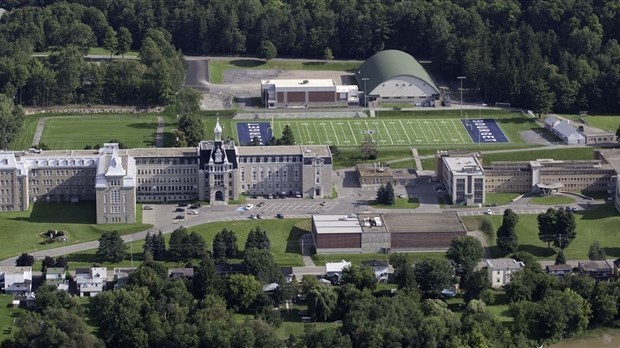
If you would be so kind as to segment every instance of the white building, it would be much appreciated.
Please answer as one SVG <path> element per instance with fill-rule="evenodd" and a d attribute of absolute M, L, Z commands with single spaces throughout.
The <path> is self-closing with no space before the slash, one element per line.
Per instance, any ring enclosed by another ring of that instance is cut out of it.
<path fill-rule="evenodd" d="M 69 282 L 66 278 L 66 270 L 63 268 L 47 268 L 45 271 L 45 285 L 49 285 L 56 286 L 57 290 L 64 291 L 69 291 Z"/>
<path fill-rule="evenodd" d="M 487 259 L 486 261 L 488 274 L 488 278 L 493 288 L 499 288 L 509 283 L 511 279 L 511 274 L 525 267 L 524 263 L 513 259 L 509 259 Z"/>
<path fill-rule="evenodd" d="M 452 200 L 453 204 L 463 204 L 467 205 L 482 204 L 485 202 L 485 177 L 483 167 L 476 157 L 472 156 L 464 157 L 442 157 L 443 165 L 442 176 L 441 180 Z"/>
<path fill-rule="evenodd" d="M 107 280 L 107 267 L 93 267 L 89 269 L 76 269 L 75 279 L 77 290 L 79 293 L 80 297 L 93 297 L 100 293 L 105 289 Z"/>
<path fill-rule="evenodd" d="M 351 262 L 348 262 L 344 260 L 343 260 L 339 262 L 329 263 L 329 262 L 325 264 L 326 273 L 328 278 L 336 282 L 339 282 L 342 276 L 342 273 L 345 268 L 351 267 Z"/>
<path fill-rule="evenodd" d="M 11 294 L 28 293 L 32 291 L 32 267 L 0 267 L 0 289 L 6 294 Z"/>
<path fill-rule="evenodd" d="M 361 264 L 372 269 L 378 282 L 388 282 L 389 266 L 388 262 L 381 260 L 368 260 L 366 261 L 362 261 Z"/>
<path fill-rule="evenodd" d="M 586 144 L 586 139 L 568 120 L 564 120 L 556 124 L 553 128 L 553 133 L 561 139 L 566 143 L 570 145 L 575 144 Z"/>

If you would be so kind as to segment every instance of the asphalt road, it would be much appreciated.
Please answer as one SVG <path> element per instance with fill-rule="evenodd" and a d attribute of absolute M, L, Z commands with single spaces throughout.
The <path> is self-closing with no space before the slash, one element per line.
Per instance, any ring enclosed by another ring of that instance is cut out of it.
<path fill-rule="evenodd" d="M 194 88 L 206 93 L 210 92 L 208 68 L 208 61 L 207 57 L 202 59 L 186 59 L 187 67 L 187 71 L 184 86 Z"/>

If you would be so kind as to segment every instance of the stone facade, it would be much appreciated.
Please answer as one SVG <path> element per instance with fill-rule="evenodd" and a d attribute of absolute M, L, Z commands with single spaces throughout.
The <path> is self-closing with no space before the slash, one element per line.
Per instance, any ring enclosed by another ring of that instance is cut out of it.
<path fill-rule="evenodd" d="M 136 203 L 188 201 L 192 200 L 225 201 L 238 199 L 240 194 L 259 195 L 278 195 L 312 197 L 330 196 L 332 187 L 332 160 L 328 145 L 239 147 L 232 141 L 222 141 L 221 135 L 222 130 L 218 121 L 214 140 L 202 141 L 197 147 L 167 148 L 119 149 L 118 144 L 106 144 L 99 150 L 12 152 L 0 153 L 0 211 L 26 211 L 33 202 L 66 202 L 95 201 L 97 208 L 97 223 L 136 223 Z"/>

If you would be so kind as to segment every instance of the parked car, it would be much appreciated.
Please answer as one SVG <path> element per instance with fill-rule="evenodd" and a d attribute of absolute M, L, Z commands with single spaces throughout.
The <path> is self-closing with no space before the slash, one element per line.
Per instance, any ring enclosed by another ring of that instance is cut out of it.
<path fill-rule="evenodd" d="M 262 202 L 262 201 L 256 205 L 258 206 L 256 207 L 263 207 L 265 204 L 265 202 Z"/>
<path fill-rule="evenodd" d="M 200 208 L 200 206 L 194 204 L 194 205 L 189 206 L 189 209 L 191 209 L 195 210 Z"/>
<path fill-rule="evenodd" d="M 175 209 L 175 212 L 185 212 L 185 208 L 179 207 Z"/>
<path fill-rule="evenodd" d="M 267 194 L 267 199 L 272 199 L 273 197 L 272 193 L 271 195 L 270 193 L 268 196 Z"/>
<path fill-rule="evenodd" d="M 179 202 L 178 207 L 187 207 L 188 205 L 188 203 L 180 203 Z"/>
<path fill-rule="evenodd" d="M 198 215 L 198 211 L 196 210 L 191 210 L 187 213 L 190 215 Z"/>
<path fill-rule="evenodd" d="M 398 198 L 404 198 L 405 196 L 406 195 L 402 193 L 398 195 Z"/>
<path fill-rule="evenodd" d="M 245 210 L 250 210 L 254 208 L 254 205 L 252 203 L 248 203 L 245 207 Z"/>
<path fill-rule="evenodd" d="M 325 206 L 328 204 L 326 203 L 328 202 L 324 201 L 320 203 L 320 206 Z"/>
<path fill-rule="evenodd" d="M 248 217 L 251 219 L 257 219 L 257 217 L 253 214 L 252 214 Z"/>
<path fill-rule="evenodd" d="M 489 209 L 484 213 L 487 215 L 493 215 L 493 211 L 490 209 Z"/>
<path fill-rule="evenodd" d="M 153 210 L 153 207 L 151 206 L 143 206 L 143 210 Z"/>
<path fill-rule="evenodd" d="M 177 215 L 175 218 L 176 220 L 180 220 L 185 219 L 185 216 L 181 215 Z"/>
<path fill-rule="evenodd" d="M 256 216 L 257 219 L 263 219 L 262 215 L 258 214 Z"/>
<path fill-rule="evenodd" d="M 284 215 L 280 213 L 279 212 L 276 216 L 277 218 L 282 219 L 284 218 Z"/>

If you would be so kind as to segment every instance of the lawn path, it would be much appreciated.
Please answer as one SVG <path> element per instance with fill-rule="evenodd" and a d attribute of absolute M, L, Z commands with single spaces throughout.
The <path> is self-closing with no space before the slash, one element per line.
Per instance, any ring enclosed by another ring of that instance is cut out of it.
<path fill-rule="evenodd" d="M 158 124 L 155 136 L 155 146 L 159 148 L 164 147 L 164 125 L 165 127 L 164 119 L 162 116 L 158 116 L 157 119 Z"/>
<path fill-rule="evenodd" d="M 44 117 L 39 120 L 37 126 L 35 133 L 33 137 L 32 146 L 40 144 L 41 137 L 44 129 L 45 127 L 46 119 L 48 119 Z"/>

